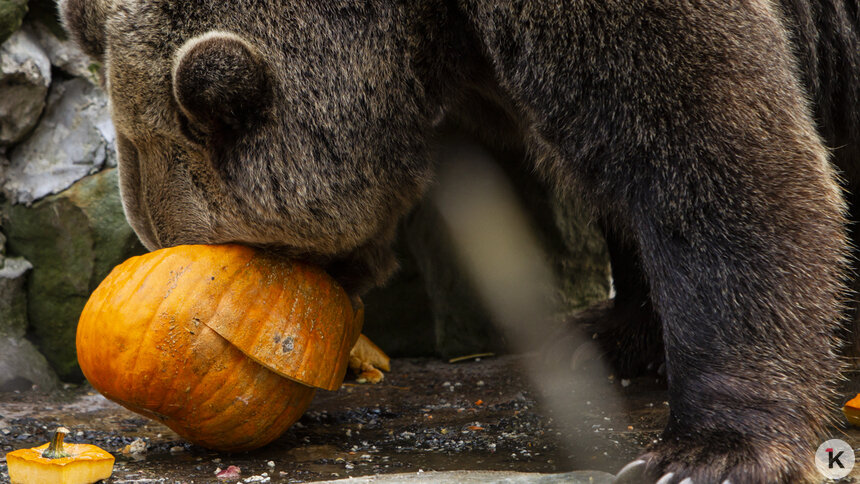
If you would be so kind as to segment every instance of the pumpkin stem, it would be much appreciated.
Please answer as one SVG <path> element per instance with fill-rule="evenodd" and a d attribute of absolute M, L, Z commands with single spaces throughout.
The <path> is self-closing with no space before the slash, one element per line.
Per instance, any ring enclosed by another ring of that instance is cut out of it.
<path fill-rule="evenodd" d="M 65 436 L 70 433 L 69 429 L 60 426 L 54 433 L 52 439 L 48 448 L 42 453 L 42 457 L 48 459 L 57 459 L 71 456 L 70 454 L 63 449 L 63 441 Z"/>

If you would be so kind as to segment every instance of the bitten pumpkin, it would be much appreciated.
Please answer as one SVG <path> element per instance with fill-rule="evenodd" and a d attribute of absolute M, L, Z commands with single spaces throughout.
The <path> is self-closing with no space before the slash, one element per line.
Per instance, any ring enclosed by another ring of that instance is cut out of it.
<path fill-rule="evenodd" d="M 103 395 L 136 412 L 160 421 L 188 440 L 215 450 L 240 451 L 261 447 L 281 435 L 308 407 L 316 388 L 338 389 L 346 371 L 349 352 L 359 336 L 363 317 L 359 302 L 356 310 L 346 293 L 322 269 L 237 245 L 206 246 L 198 245 L 164 249 L 131 259 L 116 267 L 92 294 L 83 311 L 77 331 L 78 360 L 85 376 Z"/>

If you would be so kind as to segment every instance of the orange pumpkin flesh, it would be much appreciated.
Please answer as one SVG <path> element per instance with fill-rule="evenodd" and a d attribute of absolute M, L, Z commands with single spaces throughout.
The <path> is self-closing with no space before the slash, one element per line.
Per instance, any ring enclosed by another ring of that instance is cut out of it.
<path fill-rule="evenodd" d="M 271 442 L 295 422 L 309 405 L 316 388 L 338 389 L 346 370 L 349 352 L 359 335 L 362 322 L 360 309 L 355 312 L 346 293 L 319 268 L 265 255 L 248 247 L 229 245 L 224 246 L 179 246 L 132 258 L 114 269 L 91 296 L 80 319 L 77 335 L 78 361 L 87 379 L 100 393 L 132 410 L 161 421 L 188 440 L 213 449 L 228 451 L 250 450 Z"/>
<path fill-rule="evenodd" d="M 39 484 L 43 483 L 62 484 L 87 484 L 110 478 L 115 459 L 111 454 L 96 446 L 88 444 L 70 444 L 62 442 L 64 434 L 69 431 L 62 427 L 54 434 L 53 442 L 35 448 L 21 449 L 6 454 L 9 477 L 12 484 Z M 51 457 L 44 451 L 60 450 L 62 457 Z"/>
<path fill-rule="evenodd" d="M 842 409 L 847 421 L 853 425 L 860 426 L 860 393 L 857 396 L 850 400 L 844 405 Z"/>

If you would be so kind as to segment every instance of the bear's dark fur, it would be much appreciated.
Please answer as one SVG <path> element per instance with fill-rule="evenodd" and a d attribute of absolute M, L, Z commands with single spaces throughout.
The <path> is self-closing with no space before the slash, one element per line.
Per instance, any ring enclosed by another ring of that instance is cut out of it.
<path fill-rule="evenodd" d="M 801 81 L 811 102 L 818 131 L 831 151 L 831 161 L 840 169 L 852 220 L 856 221 L 860 191 L 860 16 L 858 2 L 818 2 L 783 0 L 778 5 L 782 7 L 783 20 L 787 26 Z M 657 368 L 663 355 L 650 344 L 661 335 L 660 323 L 649 299 L 646 278 L 635 256 L 635 245 L 624 242 L 624 237 L 607 230 L 607 240 L 612 260 L 612 270 L 617 296 L 610 302 L 578 315 L 573 324 L 580 327 L 584 324 L 598 336 L 621 376 L 635 376 L 647 368 Z M 845 336 L 853 345 L 845 350 L 854 358 L 860 357 L 860 313 L 855 302 L 848 315 L 852 320 L 853 337 Z M 856 229 L 850 230 L 856 258 L 856 248 L 860 247 L 860 237 Z M 860 288 L 860 278 L 855 276 L 852 290 L 856 293 Z"/>
<path fill-rule="evenodd" d="M 646 0 L 527 1 L 523 0 L 398 0 L 281 2 L 256 0 L 60 0 L 66 27 L 88 53 L 103 61 L 118 139 L 122 194 L 128 219 L 149 249 L 183 243 L 237 242 L 272 247 L 322 263 L 356 294 L 385 280 L 395 266 L 389 247 L 397 220 L 420 198 L 432 175 L 429 153 L 435 129 L 446 117 L 490 141 L 518 140 L 529 148 L 537 170 L 563 193 L 577 189 L 599 208 L 617 241 L 617 259 L 640 260 L 641 273 L 620 284 L 619 303 L 638 305 L 647 293 L 651 307 L 635 310 L 646 333 L 662 329 L 671 412 L 663 437 L 643 458 L 652 477 L 672 473 L 666 482 L 796 482 L 813 479 L 812 454 L 826 421 L 841 366 L 835 335 L 841 315 L 848 254 L 843 199 L 826 147 L 851 180 L 858 166 L 859 73 L 858 0 Z"/>

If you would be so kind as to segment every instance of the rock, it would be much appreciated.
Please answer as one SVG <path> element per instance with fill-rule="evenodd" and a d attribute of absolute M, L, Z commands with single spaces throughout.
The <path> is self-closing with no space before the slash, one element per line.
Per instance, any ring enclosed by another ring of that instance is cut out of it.
<path fill-rule="evenodd" d="M 32 267 L 31 263 L 22 258 L 6 258 L 0 269 L 0 336 L 11 336 L 19 338 L 24 337 L 27 327 L 27 312 L 25 286 L 26 274 Z"/>
<path fill-rule="evenodd" d="M 39 390 L 49 391 L 57 388 L 58 380 L 45 358 L 35 347 L 31 342 L 23 338 L 6 337 L 0 336 L 0 392 L 19 391 L 29 390 L 35 385 Z"/>
<path fill-rule="evenodd" d="M 96 172 L 106 165 L 115 167 L 115 133 L 110 117 L 107 98 L 103 92 L 84 79 L 78 78 L 52 85 L 45 115 L 31 136 L 12 150 L 4 191 L 13 203 L 29 204 L 50 194 L 58 193 L 82 178 Z"/>
<path fill-rule="evenodd" d="M 367 309 L 365 331 L 383 350 L 399 355 L 424 354 L 427 342 L 432 338 L 435 354 L 447 358 L 486 352 L 505 352 L 508 348 L 507 343 L 492 321 L 458 256 L 444 222 L 433 202 L 429 199 L 422 202 L 405 220 L 401 228 L 401 244 L 405 243 L 409 250 L 401 250 L 403 271 L 385 287 L 373 291 L 365 297 Z M 440 165 L 462 156 L 491 156 L 504 172 L 519 198 L 518 202 L 531 219 L 537 239 L 556 277 L 556 307 L 563 313 L 578 310 L 608 297 L 610 288 L 608 252 L 602 235 L 576 196 L 560 197 L 521 162 L 527 156 L 523 151 L 512 148 L 491 152 L 472 140 L 452 137 L 444 143 L 439 155 Z M 427 329 L 426 317 L 432 316 L 432 329 Z"/>
<path fill-rule="evenodd" d="M 0 269 L 0 391 L 29 390 L 34 384 L 44 390 L 51 390 L 57 386 L 57 378 L 50 368 L 46 360 L 29 341 L 24 338 L 27 326 L 27 299 L 25 288 L 26 273 L 33 267 L 28 261 L 22 258 L 7 258 Z"/>
<path fill-rule="evenodd" d="M 0 46 L 0 147 L 12 145 L 23 139 L 35 126 L 45 106 L 45 100 L 51 81 L 51 65 L 49 59 L 31 34 L 23 31 L 17 31 L 4 43 Z M 2 6 L 4 0 L 0 0 Z"/>
<path fill-rule="evenodd" d="M 148 447 L 147 442 L 137 437 L 132 443 L 125 446 L 121 451 L 124 454 L 141 454 L 146 452 Z"/>
<path fill-rule="evenodd" d="M 523 163 L 526 153 L 511 149 L 507 151 L 496 151 L 492 153 L 507 176 L 534 228 L 534 233 L 555 275 L 557 292 L 556 304 L 560 310 L 568 312 L 581 310 L 595 302 L 607 299 L 610 291 L 610 261 L 605 239 L 588 206 L 573 188 L 562 194 L 557 193 L 550 184 L 533 172 L 529 163 Z"/>
<path fill-rule="evenodd" d="M 423 277 L 425 290 L 430 302 L 430 313 L 434 319 L 435 353 L 444 358 L 449 358 L 484 352 L 505 352 L 507 345 L 502 335 L 494 326 L 489 313 L 483 305 L 464 266 L 460 263 L 450 236 L 436 207 L 429 201 L 425 201 L 407 218 L 404 228 L 404 234 L 411 250 L 411 254 Z"/>
<path fill-rule="evenodd" d="M 371 291 L 362 298 L 365 306 L 365 324 L 362 330 L 370 339 L 392 357 L 403 356 L 431 356 L 436 354 L 435 320 L 426 290 L 423 276 L 404 239 L 400 239 L 395 247 L 401 267 L 391 280 L 383 287 Z"/>
<path fill-rule="evenodd" d="M 77 182 L 72 188 L 34 203 L 31 207 L 16 205 L 7 207 L 3 225 L 8 241 L 9 253 L 25 256 L 35 266 L 27 283 L 29 324 L 36 344 L 64 381 L 82 379 L 75 352 L 75 332 L 80 313 L 91 292 L 113 267 L 127 258 L 146 252 L 125 220 L 118 191 L 117 169 L 108 169 Z"/>
<path fill-rule="evenodd" d="M 24 17 L 27 12 L 27 0 L 0 0 L 0 44 L 4 43 L 14 32 L 20 28 Z"/>
<path fill-rule="evenodd" d="M 2 151 L 0 151 L 0 187 L 2 187 L 6 180 L 6 173 L 8 169 L 9 164 L 9 160 L 5 157 Z"/>
<path fill-rule="evenodd" d="M 99 85 L 98 72 L 100 64 L 93 61 L 77 47 L 75 43 L 64 37 L 59 37 L 51 28 L 40 22 L 29 23 L 22 28 L 27 32 L 39 43 L 47 55 L 51 64 L 70 76 L 84 78 L 94 85 Z"/>

